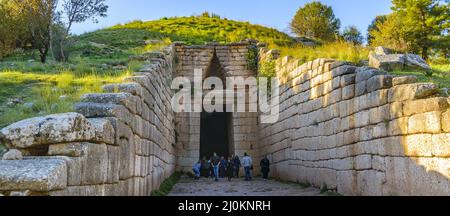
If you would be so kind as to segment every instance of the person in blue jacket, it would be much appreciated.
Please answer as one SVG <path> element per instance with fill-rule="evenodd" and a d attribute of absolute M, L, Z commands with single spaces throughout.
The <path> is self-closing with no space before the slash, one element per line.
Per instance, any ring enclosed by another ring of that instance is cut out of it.
<path fill-rule="evenodd" d="M 201 161 L 200 159 L 198 162 L 193 165 L 193 169 L 192 169 L 195 175 L 195 179 L 197 180 L 200 179 L 201 162 Z"/>

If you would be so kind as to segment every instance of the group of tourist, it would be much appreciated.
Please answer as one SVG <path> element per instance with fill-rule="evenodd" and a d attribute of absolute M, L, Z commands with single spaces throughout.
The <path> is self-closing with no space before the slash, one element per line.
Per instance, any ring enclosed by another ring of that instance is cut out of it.
<path fill-rule="evenodd" d="M 236 155 L 229 157 L 219 157 L 215 152 L 212 157 L 208 159 L 205 157 L 201 160 L 194 164 L 193 171 L 195 175 L 195 179 L 199 179 L 202 177 L 209 178 L 213 178 L 215 181 L 219 181 L 219 178 L 227 178 L 229 182 L 234 178 L 240 178 L 239 173 L 242 166 L 245 172 L 245 181 L 251 181 L 252 179 L 253 161 L 250 155 L 249 156 L 246 152 L 242 160 Z M 260 164 L 261 168 L 261 172 L 264 180 L 267 180 L 269 175 L 270 169 L 270 162 L 266 156 L 261 160 Z"/>

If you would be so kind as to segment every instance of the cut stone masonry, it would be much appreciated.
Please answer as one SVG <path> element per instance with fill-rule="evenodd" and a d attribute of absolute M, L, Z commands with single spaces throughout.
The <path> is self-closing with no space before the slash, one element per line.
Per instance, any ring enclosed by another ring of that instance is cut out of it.
<path fill-rule="evenodd" d="M 355 66 L 349 63 L 326 59 L 319 59 L 303 64 L 298 60 L 288 57 L 279 57 L 279 52 L 246 41 L 227 45 L 215 44 L 192 46 L 176 43 L 160 52 L 150 53 L 142 57 L 148 63 L 143 69 L 127 78 L 121 83 L 104 86 L 104 93 L 84 95 L 75 107 L 76 112 L 38 117 L 21 121 L 0 130 L 0 139 L 8 148 L 21 151 L 7 157 L 13 160 L 0 160 L 0 193 L 6 195 L 95 196 L 148 196 L 161 185 L 163 181 L 176 171 L 190 171 L 193 164 L 201 157 L 202 141 L 202 113 L 173 113 L 171 103 L 174 92 L 171 88 L 171 82 L 175 77 L 182 76 L 193 79 L 194 69 L 202 69 L 206 78 L 216 76 L 221 78 L 257 76 L 257 70 L 249 66 L 249 52 L 259 48 L 259 64 L 274 60 L 276 74 L 280 83 L 280 120 L 274 124 L 259 124 L 260 113 L 229 113 L 227 124 L 229 153 L 241 156 L 247 152 L 258 162 L 266 154 L 272 162 L 271 177 L 294 182 L 308 182 L 318 187 L 325 186 L 344 195 L 450 195 L 450 98 L 439 95 L 438 85 L 427 83 L 417 83 L 416 77 L 396 77 L 373 68 Z M 259 163 L 255 162 L 255 170 L 258 175 Z"/>

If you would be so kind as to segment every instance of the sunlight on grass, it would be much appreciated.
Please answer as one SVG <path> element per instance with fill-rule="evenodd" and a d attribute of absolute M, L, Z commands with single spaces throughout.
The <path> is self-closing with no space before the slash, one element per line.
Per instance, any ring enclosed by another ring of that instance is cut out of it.
<path fill-rule="evenodd" d="M 77 102 L 82 95 L 88 93 L 102 93 L 102 85 L 122 82 L 123 79 L 131 74 L 130 70 L 126 70 L 114 76 L 97 75 L 75 76 L 71 71 L 66 71 L 56 74 L 46 74 L 24 73 L 16 71 L 9 71 L 0 73 L 0 84 L 13 84 L 16 88 L 7 88 L 2 90 L 10 91 L 2 94 L 15 96 L 17 88 L 23 89 L 22 95 L 23 103 L 12 106 L 0 106 L 0 128 L 4 127 L 13 122 L 31 117 L 73 111 L 73 104 Z M 5 97 L 1 103 L 5 104 Z"/>
<path fill-rule="evenodd" d="M 165 47 L 166 47 L 171 44 L 172 44 L 172 42 L 170 38 L 165 38 L 165 39 L 151 43 L 141 47 L 139 47 L 132 49 L 132 52 L 137 55 L 143 54 L 149 52 L 156 51 L 160 51 Z"/>
<path fill-rule="evenodd" d="M 417 76 L 420 82 L 429 82 L 433 83 L 438 84 L 440 88 L 450 88 L 450 65 L 432 65 L 433 72 L 432 76 L 426 76 L 423 72 L 417 71 L 400 71 L 392 72 L 392 74 L 401 76 L 405 76 L 412 75 Z"/>
<path fill-rule="evenodd" d="M 431 64 L 432 69 L 437 72 L 440 73 L 447 73 L 447 76 L 450 76 L 450 64 Z"/>
<path fill-rule="evenodd" d="M 359 46 L 344 42 L 335 42 L 313 47 L 304 46 L 300 45 L 292 47 L 281 46 L 275 48 L 280 50 L 282 56 L 291 56 L 306 62 L 314 60 L 318 58 L 329 58 L 341 61 L 346 61 L 355 63 L 359 63 L 364 60 L 368 60 L 369 49 L 361 46 Z"/>

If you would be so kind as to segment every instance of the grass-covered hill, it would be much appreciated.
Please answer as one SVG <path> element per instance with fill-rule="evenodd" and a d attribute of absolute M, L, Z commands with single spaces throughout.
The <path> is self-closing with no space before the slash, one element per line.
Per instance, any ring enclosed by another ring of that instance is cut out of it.
<path fill-rule="evenodd" d="M 295 43 L 294 39 L 288 35 L 275 29 L 253 24 L 225 19 L 215 16 L 193 16 L 189 17 L 183 17 L 165 18 L 158 20 L 145 22 L 141 21 L 135 21 L 127 24 L 114 26 L 110 29 L 138 29 L 145 30 L 150 33 L 159 34 L 169 38 L 173 41 L 182 41 L 191 44 L 202 44 L 206 42 L 215 42 L 224 43 L 241 41 L 245 39 L 250 38 L 265 42 L 269 44 L 282 46 L 291 45 Z"/>
<path fill-rule="evenodd" d="M 322 57 L 354 62 L 356 63 L 367 58 L 369 50 L 363 47 L 342 42 L 321 45 L 314 48 L 302 46 L 296 39 L 285 33 L 275 29 L 249 23 L 230 20 L 214 16 L 193 16 L 189 17 L 184 17 L 164 18 L 159 20 L 149 21 L 135 21 L 125 24 L 118 25 L 102 30 L 82 35 L 81 39 L 103 44 L 107 44 L 114 47 L 127 48 L 135 47 L 150 39 L 158 38 L 163 39 L 168 42 L 182 41 L 188 44 L 203 44 L 207 42 L 216 42 L 223 43 L 238 42 L 248 38 L 251 38 L 268 44 L 270 48 L 275 48 L 281 50 L 283 55 L 290 55 L 307 61 Z"/>

